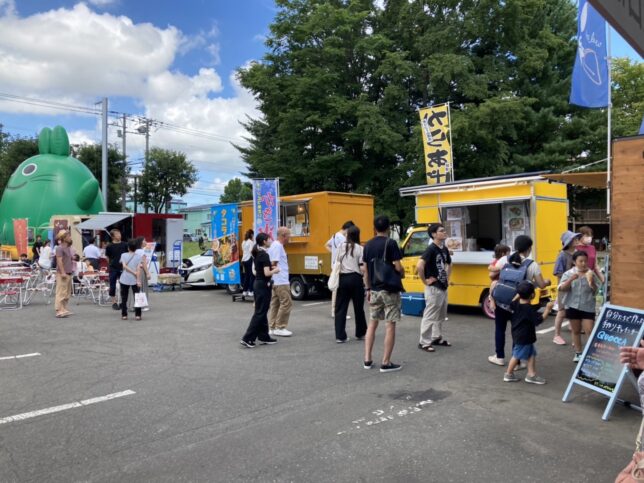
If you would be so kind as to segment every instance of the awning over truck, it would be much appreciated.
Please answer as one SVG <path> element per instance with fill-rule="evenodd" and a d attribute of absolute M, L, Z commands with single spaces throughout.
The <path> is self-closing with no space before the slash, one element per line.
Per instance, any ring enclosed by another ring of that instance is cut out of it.
<path fill-rule="evenodd" d="M 131 218 L 132 214 L 114 213 L 110 213 L 108 214 L 100 214 L 96 215 L 89 219 L 75 226 L 79 230 L 102 230 L 127 218 Z"/>
<path fill-rule="evenodd" d="M 554 174 L 550 174 L 542 175 L 546 178 L 572 185 L 590 188 L 605 189 L 607 188 L 607 172 L 603 171 L 604 172 L 588 172 L 576 173 Z"/>

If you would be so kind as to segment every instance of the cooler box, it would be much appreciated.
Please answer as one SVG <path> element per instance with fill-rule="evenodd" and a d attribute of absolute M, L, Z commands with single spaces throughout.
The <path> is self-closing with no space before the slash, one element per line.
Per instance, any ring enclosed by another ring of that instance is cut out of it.
<path fill-rule="evenodd" d="M 424 293 L 406 292 L 401 294 L 402 304 L 401 310 L 404 315 L 418 316 L 422 316 L 425 306 Z"/>

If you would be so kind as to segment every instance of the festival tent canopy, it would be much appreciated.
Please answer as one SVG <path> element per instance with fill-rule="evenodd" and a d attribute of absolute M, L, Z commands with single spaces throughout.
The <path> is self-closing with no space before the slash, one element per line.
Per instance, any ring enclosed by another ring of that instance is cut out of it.
<path fill-rule="evenodd" d="M 542 175 L 546 178 L 555 181 L 557 181 L 572 185 L 590 188 L 603 189 L 607 189 L 607 172 L 586 172 L 576 173 L 554 174 L 548 174 Z"/>
<path fill-rule="evenodd" d="M 75 226 L 79 230 L 102 230 L 127 218 L 131 218 L 132 214 L 116 213 L 101 213 Z"/>

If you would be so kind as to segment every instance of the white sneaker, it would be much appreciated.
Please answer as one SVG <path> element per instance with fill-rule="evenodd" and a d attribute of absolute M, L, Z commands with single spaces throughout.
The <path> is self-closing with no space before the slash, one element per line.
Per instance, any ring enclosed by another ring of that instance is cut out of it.
<path fill-rule="evenodd" d="M 269 335 L 273 336 L 274 334 L 275 336 L 275 330 L 271 329 L 269 329 Z"/>
<path fill-rule="evenodd" d="M 289 337 L 293 335 L 293 333 L 287 329 L 285 328 L 278 328 L 273 331 L 273 335 L 284 337 Z"/>
<path fill-rule="evenodd" d="M 525 362 L 521 361 L 519 365 L 515 368 L 516 371 L 521 370 L 526 370 L 527 368 L 527 364 Z"/>
<path fill-rule="evenodd" d="M 495 355 L 493 355 L 488 357 L 488 361 L 493 364 L 501 366 L 505 366 L 505 362 L 504 358 L 499 358 Z"/>
<path fill-rule="evenodd" d="M 254 297 L 254 292 L 250 291 L 247 295 L 250 297 Z"/>
<path fill-rule="evenodd" d="M 242 295 L 245 296 L 243 297 L 248 296 L 248 292 L 242 292 Z"/>

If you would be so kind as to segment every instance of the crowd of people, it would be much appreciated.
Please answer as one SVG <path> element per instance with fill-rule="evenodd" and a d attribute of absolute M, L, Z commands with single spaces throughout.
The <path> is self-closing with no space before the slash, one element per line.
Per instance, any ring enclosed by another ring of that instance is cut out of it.
<path fill-rule="evenodd" d="M 148 293 L 148 282 L 151 277 L 149 270 L 149 261 L 144 251 L 146 242 L 142 236 L 124 242 L 120 230 L 114 229 L 110 231 L 111 243 L 105 243 L 99 248 L 94 237 L 87 239 L 82 256 L 73 248 L 71 233 L 66 230 L 61 230 L 56 235 L 53 249 L 50 240 L 42 240 L 41 235 L 37 236 L 32 249 L 33 256 L 30 261 L 25 253 L 20 256 L 21 262 L 28 266 L 35 266 L 44 271 L 56 271 L 55 314 L 56 318 L 65 318 L 73 315 L 68 306 L 70 298 L 75 286 L 80 286 L 82 278 L 95 276 L 106 271 L 109 282 L 109 296 L 114 310 L 120 310 L 122 320 L 128 320 L 128 311 L 134 310 L 136 320 L 141 320 L 142 312 L 149 310 Z M 101 269 L 101 260 L 105 261 L 106 267 Z M 117 285 L 121 287 L 117 297 Z M 131 291 L 134 297 L 128 297 Z"/>
<path fill-rule="evenodd" d="M 554 273 L 558 278 L 558 300 L 549 301 L 543 310 L 534 301 L 536 288 L 544 289 L 552 284 L 551 280 L 544 278 L 538 263 L 531 259 L 533 241 L 527 234 L 515 237 L 513 249 L 504 245 L 496 245 L 494 258 L 488 268 L 491 280 L 490 303 L 495 315 L 494 345 L 496 352 L 487 359 L 491 363 L 506 368 L 503 377 L 504 382 L 519 382 L 516 371 L 527 370 L 524 382 L 545 385 L 546 381 L 536 371 L 536 327 L 546 319 L 553 308 L 557 309 L 553 342 L 558 345 L 567 345 L 561 334 L 564 319 L 568 319 L 571 327 L 574 362 L 578 362 L 582 351 L 581 334 L 590 335 L 595 319 L 595 296 L 605 277 L 596 263 L 597 255 L 592 243 L 592 229 L 583 226 L 578 233 L 567 231 L 561 235 L 562 249 L 557 259 Z M 381 320 L 385 322 L 384 349 L 380 366 L 380 372 L 393 372 L 402 368 L 391 359 L 395 343 L 396 322 L 400 322 L 402 281 L 405 275 L 401 262 L 402 254 L 396 242 L 389 237 L 390 223 L 386 216 L 377 216 L 374 221 L 375 236 L 363 246 L 360 240 L 360 228 L 348 220 L 325 244 L 331 255 L 331 263 L 338 276 L 337 284 L 333 285 L 331 310 L 334 321 L 336 343 L 346 343 L 349 339 L 346 326 L 349 306 L 353 305 L 355 320 L 355 339 L 365 341 L 363 363 L 365 370 L 374 367 L 372 353 L 377 329 Z M 240 342 L 245 348 L 254 348 L 257 344 L 276 344 L 275 336 L 287 337 L 293 334 L 287 327 L 292 304 L 290 295 L 288 258 L 283 246 L 289 242 L 290 232 L 287 227 L 279 227 L 275 241 L 262 232 L 255 237 L 251 229 L 246 233 L 242 245 L 244 273 L 243 294 L 255 296 L 255 310 L 248 327 Z M 452 345 L 445 337 L 443 327 L 446 320 L 452 261 L 452 255 L 446 246 L 447 232 L 441 222 L 428 225 L 429 244 L 417 263 L 416 272 L 424 288 L 425 306 L 420 324 L 418 349 L 432 354 L 438 348 Z M 506 367 L 506 337 L 508 323 L 511 327 L 512 346 L 511 357 Z M 364 308 L 365 297 L 370 305 L 368 322 Z"/>

